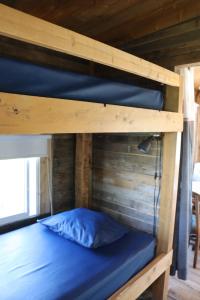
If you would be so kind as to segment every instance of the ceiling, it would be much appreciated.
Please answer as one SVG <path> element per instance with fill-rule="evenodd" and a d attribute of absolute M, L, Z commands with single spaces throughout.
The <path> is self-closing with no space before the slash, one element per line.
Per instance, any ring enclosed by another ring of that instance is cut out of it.
<path fill-rule="evenodd" d="M 42 0 L 38 1 L 32 0 L 4 0 L 0 2 L 46 20 L 83 34 L 135 54 L 164 66 L 171 68 L 176 64 L 194 62 L 200 59 L 200 0 L 91 0 Z"/>

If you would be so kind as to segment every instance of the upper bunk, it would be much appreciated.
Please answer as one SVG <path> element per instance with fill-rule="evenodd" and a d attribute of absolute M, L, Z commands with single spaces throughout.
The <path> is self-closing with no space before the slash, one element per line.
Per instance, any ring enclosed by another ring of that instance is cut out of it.
<path fill-rule="evenodd" d="M 4 58 L 0 58 L 0 69 L 2 76 L 0 82 L 0 108 L 0 116 L 1 120 L 0 129 L 1 134 L 49 133 L 120 132 L 174 132 L 182 130 L 182 118 L 180 100 L 177 96 L 179 91 L 180 81 L 179 75 L 170 71 L 117 49 L 66 29 L 2 5 L 0 5 L 0 35 L 24 42 L 60 52 L 91 61 L 162 83 L 168 85 L 166 97 L 171 99 L 166 101 L 164 111 L 159 111 L 163 105 L 163 97 L 160 91 L 105 80 L 91 76 L 76 74 L 55 69 L 51 69 L 25 62 Z M 117 106 L 112 104 L 124 105 Z"/>
<path fill-rule="evenodd" d="M 0 57 L 0 74 L 3 74 L 0 81 L 0 92 L 21 94 L 54 98 L 70 100 L 78 100 L 107 104 L 112 104 L 133 107 L 145 108 L 159 110 L 163 109 L 164 100 L 162 91 L 154 89 L 146 88 L 131 84 L 127 84 L 123 82 L 107 80 L 103 78 L 62 70 L 58 68 L 51 68 L 36 64 L 4 57 Z"/>

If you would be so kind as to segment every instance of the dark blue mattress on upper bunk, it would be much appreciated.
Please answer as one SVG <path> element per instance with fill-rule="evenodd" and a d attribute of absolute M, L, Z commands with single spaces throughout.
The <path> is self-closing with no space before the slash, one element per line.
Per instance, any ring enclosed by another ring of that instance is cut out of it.
<path fill-rule="evenodd" d="M 5 300 L 53 300 L 58 299 L 101 300 L 105 299 L 113 293 L 119 288 L 131 277 L 144 267 L 154 257 L 155 245 L 155 239 L 149 234 L 138 231 L 131 231 L 121 239 L 109 245 L 95 249 L 88 249 L 57 235 L 40 224 L 35 224 L 0 236 L 0 299 Z"/>
<path fill-rule="evenodd" d="M 58 69 L 51 69 L 47 67 L 37 65 L 27 62 L 0 57 L 0 72 L 1 76 L 0 81 L 0 92 L 13 93 L 56 98 L 76 100 L 82 100 L 101 103 L 145 108 L 161 110 L 163 107 L 163 96 L 161 91 L 144 88 L 124 83 L 111 81 L 91 76 L 65 71 Z"/>

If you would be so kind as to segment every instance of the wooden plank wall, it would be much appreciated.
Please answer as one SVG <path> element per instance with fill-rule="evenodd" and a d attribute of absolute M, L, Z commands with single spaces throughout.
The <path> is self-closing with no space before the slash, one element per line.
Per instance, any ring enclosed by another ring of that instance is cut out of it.
<path fill-rule="evenodd" d="M 53 136 L 53 160 L 52 183 L 52 190 L 54 212 L 63 211 L 61 210 L 69 209 L 74 207 L 74 198 L 75 200 L 74 193 L 75 195 L 74 186 L 74 166 L 75 144 L 75 136 L 71 134 L 57 134 Z"/>
<path fill-rule="evenodd" d="M 145 135 L 127 134 L 95 134 L 93 137 L 93 207 L 109 213 L 121 221 L 129 225 L 148 232 L 152 232 L 153 226 L 153 219 L 154 181 L 156 153 L 156 142 L 153 142 L 151 150 L 148 154 L 144 154 L 137 150 L 137 146 L 145 137 Z"/>
<path fill-rule="evenodd" d="M 141 141 L 147 137 L 147 134 L 93 134 L 93 194 L 92 207 L 99 210 L 105 211 L 123 223 L 151 233 L 153 229 L 153 214 L 155 162 L 157 153 L 156 142 L 152 142 L 152 148 L 148 154 L 144 154 L 138 151 L 137 146 Z M 74 158 L 75 152 L 75 139 L 74 135 L 65 134 L 53 135 L 53 190 L 54 212 L 60 211 L 73 208 L 75 205 L 74 171 L 75 172 Z"/>

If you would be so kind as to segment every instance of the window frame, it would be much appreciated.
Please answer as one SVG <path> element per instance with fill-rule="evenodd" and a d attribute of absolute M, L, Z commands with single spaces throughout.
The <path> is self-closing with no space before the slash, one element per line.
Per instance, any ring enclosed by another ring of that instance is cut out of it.
<path fill-rule="evenodd" d="M 27 160 L 35 157 L 27 157 L 25 158 L 21 158 L 19 159 L 24 159 L 26 160 L 25 164 L 26 174 L 26 184 L 25 188 L 26 198 L 26 204 L 25 202 L 26 208 L 26 212 L 13 215 L 5 217 L 0 218 L 0 226 L 13 223 L 19 221 L 24 220 L 35 217 L 39 214 L 40 208 L 40 157 L 37 157 L 36 164 L 36 214 L 30 214 L 30 161 Z"/>

